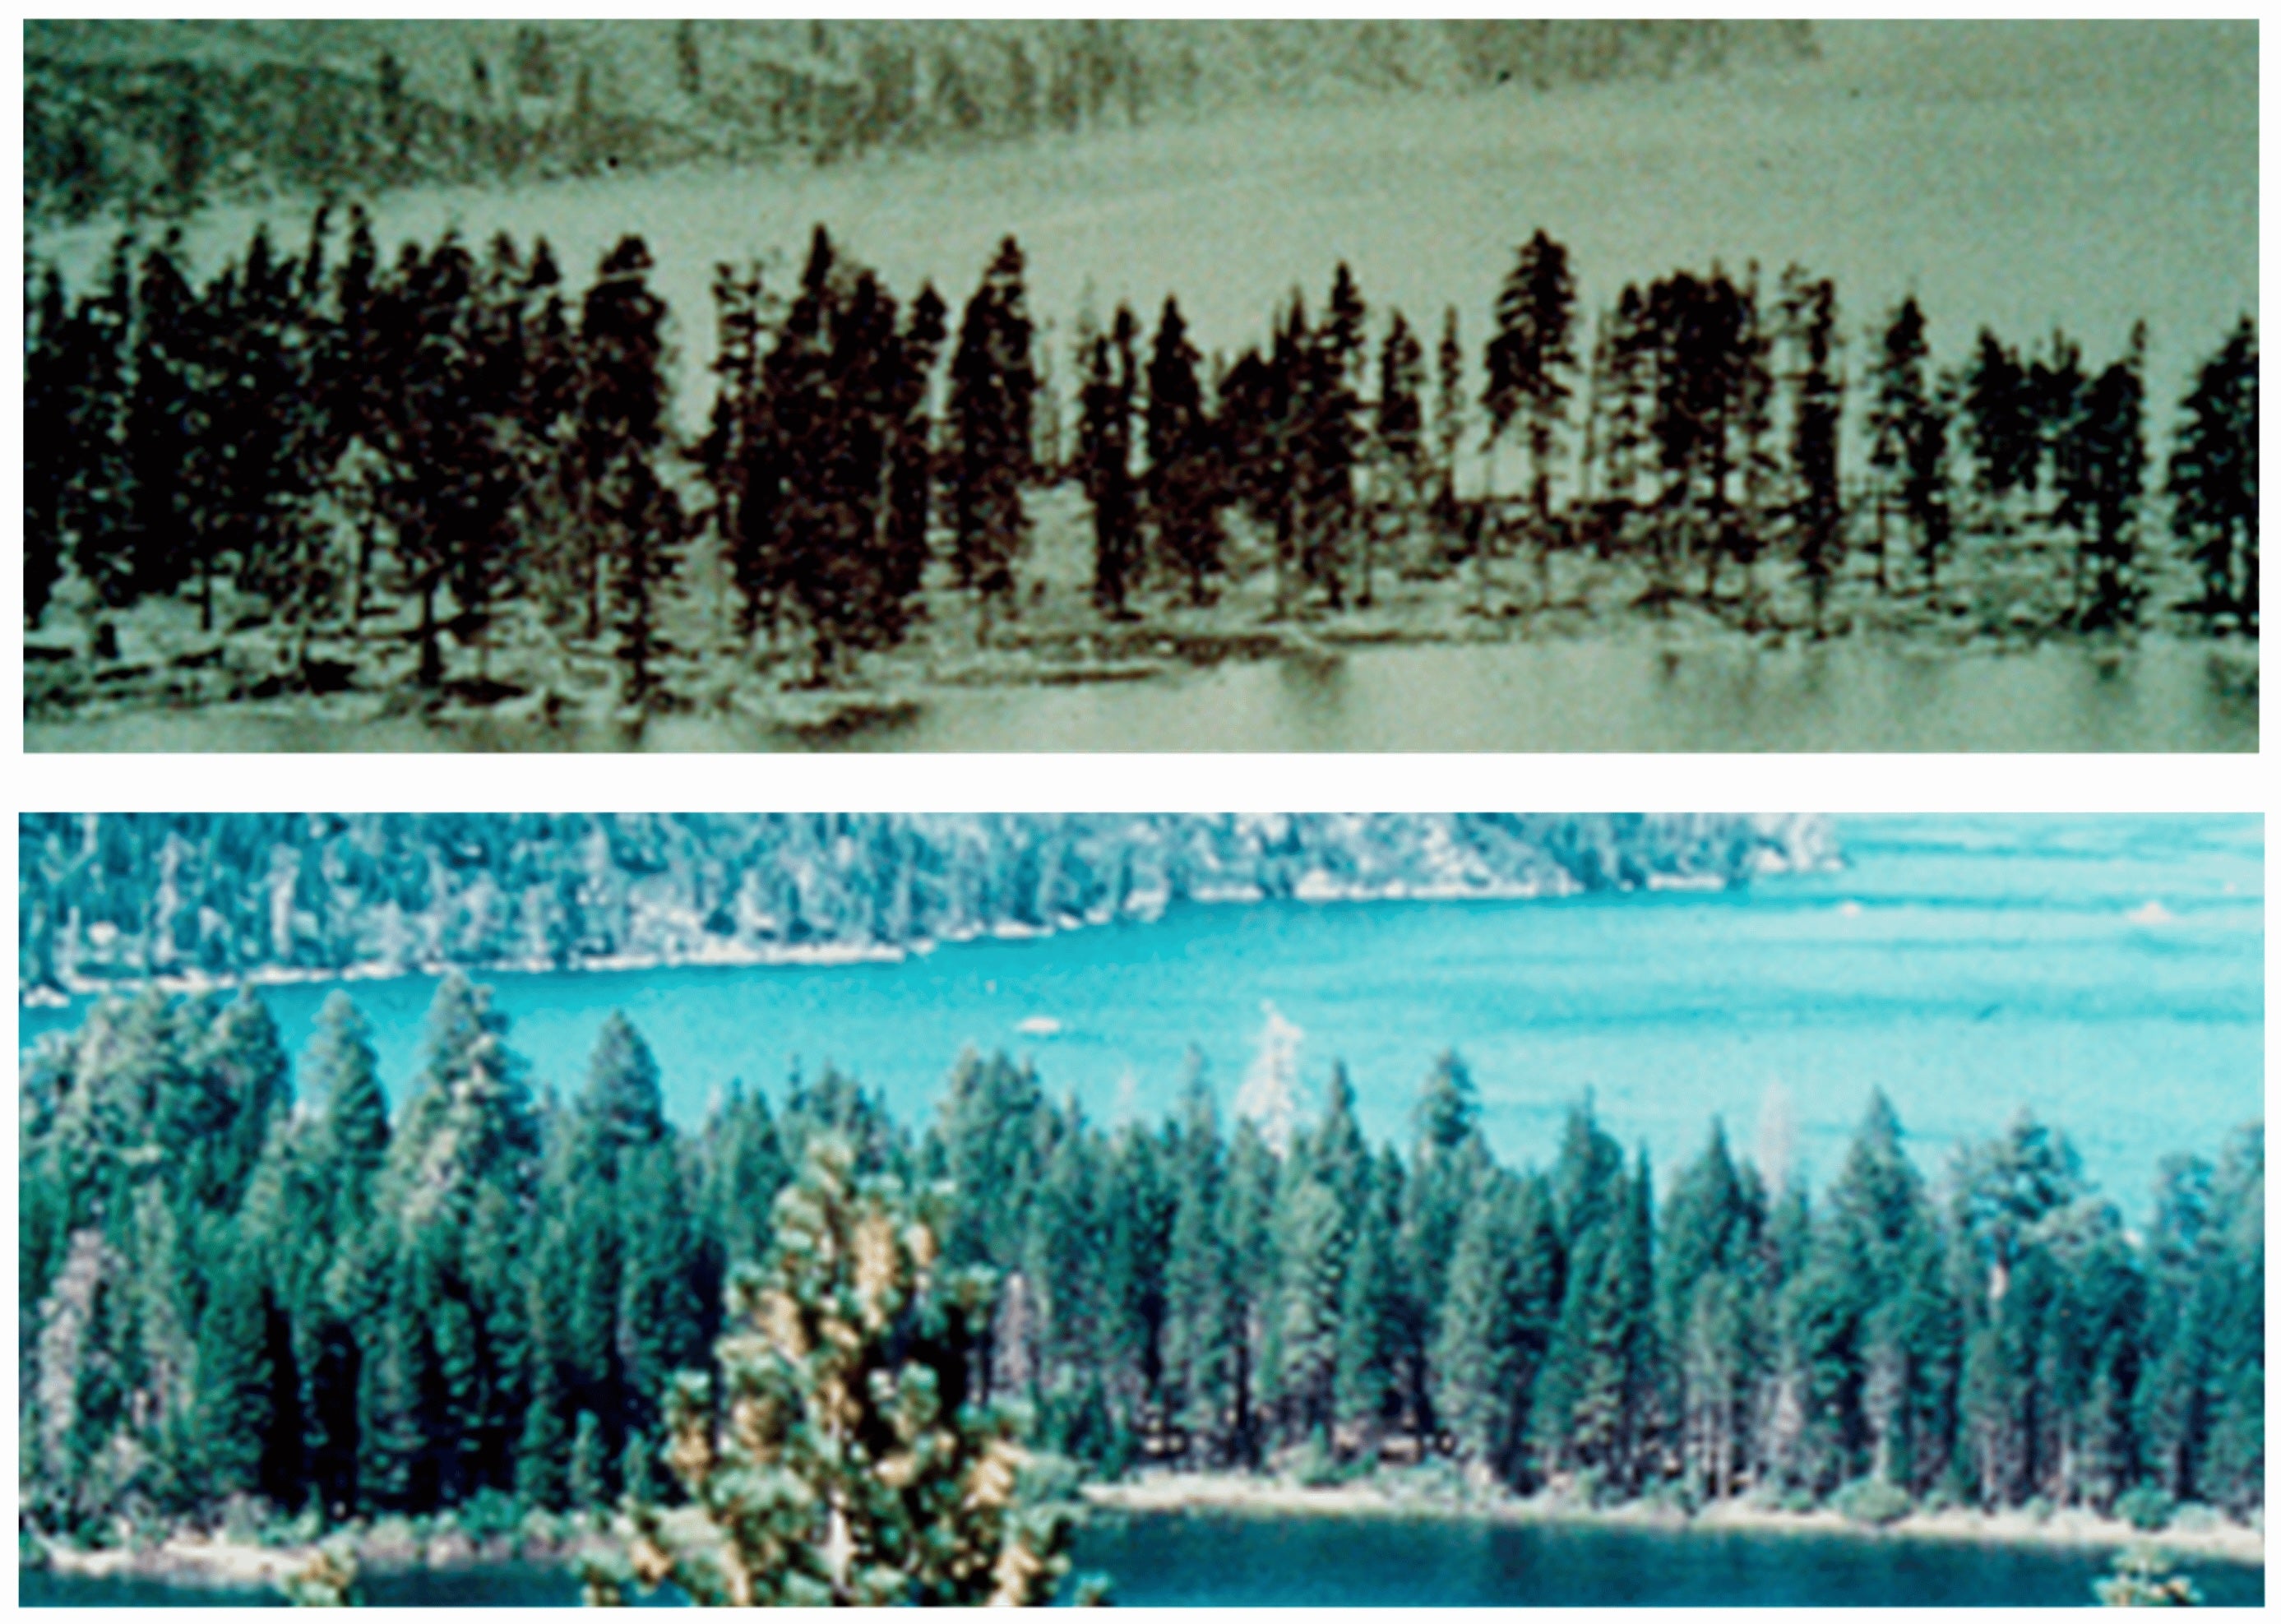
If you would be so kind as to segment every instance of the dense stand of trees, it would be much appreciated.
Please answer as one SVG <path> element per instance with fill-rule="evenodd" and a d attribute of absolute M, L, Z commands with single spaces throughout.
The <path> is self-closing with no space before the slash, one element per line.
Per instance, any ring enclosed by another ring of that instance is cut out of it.
<path fill-rule="evenodd" d="M 2165 1164 L 2151 1217 L 2136 1231 L 2092 1187 L 2063 1134 L 2024 1117 L 1927 1180 L 1880 1094 L 1828 1187 L 1772 1186 L 1713 1128 L 1703 1150 L 1664 1180 L 1577 1104 L 1549 1168 L 1506 1167 L 1487 1148 L 1465 1066 L 1446 1056 L 1426 1079 L 1408 1144 L 1366 1143 L 1342 1069 L 1317 1121 L 1224 1121 L 1200 1071 L 1164 1120 L 1101 1126 L 1004 1057 L 960 1061 L 935 1120 L 915 1135 L 845 1076 L 795 1079 L 777 1101 L 733 1087 L 691 1131 L 666 1120 L 656 1062 L 622 1016 L 605 1025 L 585 1082 L 568 1099 L 535 1086 L 483 990 L 455 977 L 436 994 L 424 1062 L 389 1109 L 364 1022 L 344 994 L 329 1001 L 298 1077 L 259 999 L 113 999 L 26 1058 L 19 1097 L 19 1411 L 25 1514 L 43 1530 L 96 1534 L 120 1514 L 205 1514 L 232 1495 L 336 1515 L 425 1511 L 474 1501 L 557 1508 L 667 1492 L 659 1459 L 675 1373 L 700 1365 L 722 1325 L 723 1280 L 770 1252 L 773 1198 L 821 1135 L 852 1146 L 852 1170 L 933 1188 L 941 1270 L 994 1272 L 996 1310 L 966 1358 L 971 1394 L 1032 1404 L 1042 1441 L 1107 1473 L 1144 1460 L 1189 1468 L 1445 1455 L 1517 1489 L 1561 1482 L 1597 1496 L 1820 1496 L 1858 1488 L 1996 1507 L 2045 1500 L 2129 1513 L 2192 1498 L 2246 1517 L 2262 1506 L 2262 1128 Z"/>
<path fill-rule="evenodd" d="M 176 240 L 119 242 L 97 285 L 72 296 L 50 267 L 27 287 L 25 608 L 38 626 L 67 568 L 104 608 L 186 594 L 214 635 L 218 579 L 288 633 L 280 684 L 319 689 L 352 680 L 355 661 L 312 657 L 311 636 L 408 635 L 420 684 L 487 684 L 494 627 L 520 599 L 569 644 L 612 653 L 628 703 L 655 703 L 671 594 L 725 593 L 695 634 L 741 656 L 775 650 L 818 683 L 902 638 L 926 607 L 931 562 L 978 603 L 982 636 L 1023 607 L 1015 589 L 1033 487 L 1070 478 L 1094 510 L 1095 602 L 1111 621 L 1210 601 L 1239 566 L 1228 527 L 1248 523 L 1272 568 L 1277 613 L 1334 614 L 1372 601 L 1383 571 L 1476 572 L 1475 608 L 1491 610 L 1494 558 L 1533 554 L 1535 586 L 1496 588 L 1508 603 L 1550 604 L 1560 553 L 1637 560 L 1651 607 L 1689 598 L 1752 627 L 1773 615 L 1775 576 L 1801 582 L 1817 633 L 1853 545 L 1867 553 L 1876 594 L 1937 601 L 1984 561 L 1960 537 L 2028 537 L 2076 628 L 2125 628 L 2144 619 L 2152 567 L 2144 332 L 2096 370 L 2062 332 L 2026 352 L 1983 329 L 1963 368 L 1937 367 L 1921 306 L 1906 298 L 1873 331 L 1860 381 L 1862 446 L 1847 457 L 1844 346 L 1834 286 L 1793 266 L 1772 290 L 1715 267 L 1629 287 L 1584 330 L 1566 249 L 1538 231 L 1496 299 L 1476 402 L 1454 311 L 1446 313 L 1432 401 L 1420 338 L 1398 310 L 1378 327 L 1355 276 L 1340 265 L 1318 318 L 1295 293 L 1264 344 L 1206 361 L 1170 298 L 1149 336 L 1129 308 L 1079 338 L 1074 445 L 1040 448 L 1042 366 L 1017 243 L 1004 242 L 957 320 L 931 287 L 905 306 L 819 228 L 787 302 L 752 267 L 719 269 L 717 393 L 706 433 L 687 445 L 674 434 L 664 379 L 668 313 L 646 284 L 648 250 L 628 236 L 574 296 L 545 244 L 411 244 L 383 266 L 361 212 L 338 244 L 325 212 L 298 254 L 281 253 L 265 230 L 201 287 L 189 280 Z M 2257 596 L 2255 330 L 2246 319 L 2196 381 L 2161 481 L 2176 544 L 2200 588 L 2182 607 L 2207 624 L 2254 631 Z M 677 566 L 702 537 L 725 568 L 677 584 Z"/>

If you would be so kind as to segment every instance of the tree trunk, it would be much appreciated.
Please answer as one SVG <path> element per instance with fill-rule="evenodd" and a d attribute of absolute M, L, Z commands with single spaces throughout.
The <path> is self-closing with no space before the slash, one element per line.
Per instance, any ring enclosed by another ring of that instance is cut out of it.
<path fill-rule="evenodd" d="M 417 682 L 421 687 L 432 689 L 439 686 L 442 677 L 442 664 L 436 618 L 436 581 L 430 577 L 422 581 L 421 588 L 421 617 L 419 626 L 419 654 Z"/>

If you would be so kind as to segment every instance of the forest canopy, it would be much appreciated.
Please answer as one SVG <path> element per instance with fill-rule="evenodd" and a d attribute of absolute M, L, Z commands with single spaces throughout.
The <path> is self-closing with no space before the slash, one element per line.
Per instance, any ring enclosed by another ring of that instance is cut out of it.
<path fill-rule="evenodd" d="M 35 1530 L 99 1542 L 143 1520 L 209 1519 L 235 1496 L 333 1519 L 472 1504 L 547 1509 L 672 1497 L 659 1457 L 673 1378 L 704 1366 L 735 1265 L 769 1255 L 773 1199 L 819 1134 L 845 1141 L 854 1168 L 939 1192 L 943 1267 L 986 1269 L 1002 1283 L 970 1363 L 974 1392 L 1026 1404 L 1038 1443 L 1106 1478 L 1149 1464 L 1180 1469 L 1452 1458 L 1487 1481 L 1607 1499 L 1754 1496 L 1795 1504 L 1875 1491 L 1921 1504 L 2084 1505 L 2156 1525 L 2187 1500 L 2248 1519 L 2262 1509 L 2262 1125 L 2165 1163 L 2151 1214 L 2127 1226 L 2058 1129 L 2024 1116 L 1927 1175 L 1879 1091 L 1829 1183 L 1770 1185 L 1712 1123 L 1699 1154 L 1662 1177 L 1575 1102 L 1549 1166 L 1512 1167 L 1489 1152 L 1465 1063 L 1445 1054 L 1425 1078 L 1406 1143 L 1368 1144 L 1344 1068 L 1334 1068 L 1320 1115 L 1289 1128 L 1225 1117 L 1199 1066 L 1164 1120 L 1096 1123 L 1005 1056 L 960 1058 L 932 1122 L 899 1124 L 854 1079 L 828 1070 L 769 1094 L 735 1087 L 692 1126 L 667 1120 L 657 1062 L 622 1015 L 606 1023 L 584 1083 L 561 1094 L 532 1079 L 485 990 L 455 976 L 437 993 L 422 1067 L 384 1090 L 362 1016 L 336 993 L 298 1068 L 259 996 L 109 999 L 25 1056 L 19 1100 L 19 1345 L 24 1507 Z"/>

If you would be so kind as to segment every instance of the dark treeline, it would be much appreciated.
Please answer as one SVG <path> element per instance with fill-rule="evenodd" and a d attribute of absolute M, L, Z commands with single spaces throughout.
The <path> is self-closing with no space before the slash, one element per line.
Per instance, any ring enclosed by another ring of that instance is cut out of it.
<path fill-rule="evenodd" d="M 1713 1128 L 1703 1150 L 1662 1185 L 1577 1105 L 1549 1169 L 1502 1166 L 1485 1144 L 1466 1069 L 1445 1056 L 1425 1081 L 1407 1145 L 1366 1143 L 1343 1070 L 1334 1070 L 1322 1117 L 1275 1144 L 1248 1117 L 1226 1129 L 1200 1072 L 1164 1121 L 1101 1127 L 1003 1057 L 958 1063 L 936 1119 L 914 1135 L 845 1076 L 793 1080 L 777 1104 L 736 1086 L 688 1133 L 666 1121 L 657 1065 L 632 1026 L 613 1017 L 575 1098 L 535 1087 L 484 992 L 455 977 L 437 994 L 423 1067 L 390 1114 L 361 1017 L 336 994 L 296 1079 L 259 1000 L 115 999 L 26 1058 L 19 1110 L 19 1411 L 25 1514 L 42 1531 L 105 1538 L 119 1517 L 211 1516 L 235 1496 L 336 1517 L 469 1505 L 555 1509 L 666 1493 L 657 1454 L 668 1377 L 706 1358 L 729 1270 L 769 1251 L 772 1199 L 819 1133 L 850 1143 L 856 1167 L 945 1187 L 944 1262 L 992 1269 L 1002 1281 L 974 1390 L 1031 1404 L 1041 1441 L 1106 1474 L 1139 1464 L 1318 1471 L 1442 1455 L 1517 1489 L 1559 1483 L 1602 1500 L 1642 1496 L 2096 1506 L 2152 1524 L 2188 1499 L 2250 1516 L 2262 1506 L 2262 1128 L 2164 1165 L 2151 1220 L 2134 1233 L 2087 1181 L 2064 1135 L 2024 1117 L 1927 1182 L 1880 1094 L 1827 1187 L 1773 1187 Z"/>
<path fill-rule="evenodd" d="M 628 704 L 654 704 L 672 595 L 698 596 L 707 653 L 785 661 L 815 683 L 904 638 L 935 586 L 974 599 L 982 636 L 1018 612 L 1030 491 L 1069 479 L 1094 510 L 1096 603 L 1111 622 L 1210 603 L 1263 555 L 1278 616 L 1369 606 L 1385 570 L 1429 576 L 1471 568 L 1477 612 L 1550 607 L 1557 556 L 1635 561 L 1651 608 L 1689 599 L 1749 628 L 1783 623 L 1773 586 L 1803 587 L 1798 628 L 1816 633 L 1854 554 L 1857 591 L 1934 606 L 1983 561 L 1961 536 L 2024 537 L 2068 625 L 2092 630 L 2138 624 L 2150 610 L 2144 335 L 2100 368 L 2061 333 L 2026 354 L 1986 331 L 1960 373 L 1937 370 L 1913 298 L 1874 333 L 1858 390 L 1847 384 L 1834 287 L 1793 267 L 1772 287 L 1714 268 L 1630 287 L 1585 328 L 1566 249 L 1537 232 L 1496 299 L 1475 399 L 1457 311 L 1445 312 L 1430 377 L 1424 337 L 1396 310 L 1377 328 L 1354 276 L 1340 266 L 1318 316 L 1295 293 L 1264 344 L 1207 362 L 1169 298 L 1150 336 L 1129 309 L 1079 336 L 1076 430 L 1063 445 L 1015 241 L 1005 241 L 957 318 L 930 286 L 905 305 L 818 228 L 796 284 L 779 294 L 754 266 L 718 270 L 716 392 L 707 432 L 686 445 L 675 434 L 665 371 L 668 321 L 640 239 L 625 237 L 574 294 L 543 238 L 526 253 L 504 235 L 479 256 L 453 236 L 383 264 L 361 211 L 338 245 L 324 213 L 298 254 L 281 253 L 265 231 L 201 288 L 188 281 L 176 242 L 119 241 L 100 285 L 73 298 L 50 267 L 27 291 L 26 619 L 37 626 L 68 566 L 105 608 L 188 594 L 209 633 L 259 627 L 284 640 L 274 685 L 320 690 L 352 682 L 367 637 L 411 639 L 418 684 L 486 694 L 493 630 L 504 615 L 530 613 L 568 646 L 613 653 Z M 2186 397 L 2165 481 L 2171 532 L 2199 589 L 2179 607 L 2208 626 L 2254 630 L 2257 600 L 2255 328 L 2246 319 Z M 1533 556 L 1535 591 L 1492 584 L 1494 558 Z M 219 578 L 250 606 L 215 625 Z M 1848 396 L 1861 401 L 1860 454 L 1845 452 Z M 700 538 L 724 567 L 680 570 Z M 1508 450 L 1526 467 L 1517 494 L 1504 493 Z M 321 630 L 347 657 L 312 657 Z"/>

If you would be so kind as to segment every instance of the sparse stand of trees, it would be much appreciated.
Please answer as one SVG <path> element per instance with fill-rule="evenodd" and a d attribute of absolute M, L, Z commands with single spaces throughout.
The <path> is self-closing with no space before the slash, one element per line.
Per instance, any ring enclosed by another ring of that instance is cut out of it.
<path fill-rule="evenodd" d="M 1983 329 L 1960 370 L 1937 367 L 1922 308 L 1906 298 L 1872 335 L 1858 391 L 1849 391 L 1835 287 L 1792 266 L 1772 290 L 1715 267 L 1629 287 L 1583 331 L 1567 251 L 1541 230 L 1521 250 L 1495 305 L 1477 403 L 1453 309 L 1429 381 L 1422 341 L 1397 310 L 1378 335 L 1357 280 L 1340 265 L 1318 321 L 1295 293 L 1264 344 L 1206 363 L 1170 298 L 1149 336 L 1129 309 L 1079 340 L 1077 454 L 1048 468 L 1036 452 L 1043 366 L 1017 243 L 1003 243 L 957 321 L 931 287 L 906 307 L 819 228 L 788 300 L 750 267 L 716 275 L 716 394 L 706 433 L 682 444 L 666 396 L 668 322 L 639 238 L 617 244 L 583 296 L 571 296 L 546 244 L 408 244 L 384 267 L 361 212 L 339 246 L 324 213 L 298 258 L 279 254 L 265 230 L 201 288 L 187 277 L 178 239 L 119 242 L 97 285 L 73 297 L 50 267 L 27 286 L 25 614 L 36 629 L 68 574 L 93 600 L 98 658 L 115 634 L 105 617 L 148 599 L 188 598 L 212 638 L 269 625 L 283 653 L 267 687 L 320 691 L 352 682 L 377 638 L 405 637 L 419 686 L 485 698 L 501 622 L 537 615 L 568 648 L 608 656 L 627 705 L 652 708 L 682 620 L 711 652 L 793 661 L 820 684 L 902 639 L 928 609 L 931 566 L 973 599 L 983 639 L 1023 612 L 1016 585 L 1038 483 L 1073 479 L 1094 511 L 1094 599 L 1106 620 L 1165 618 L 1240 584 L 1239 519 L 1270 560 L 1276 615 L 1337 615 L 1377 601 L 1383 576 L 1473 571 L 1476 612 L 1550 605 L 1562 553 L 1637 561 L 1652 610 L 1689 599 L 1754 629 L 1774 615 L 1773 572 L 1805 589 L 1805 630 L 1826 629 L 1852 545 L 1873 564 L 1853 590 L 1940 603 L 1995 566 L 1961 537 L 2030 538 L 2025 597 L 2065 580 L 2061 624 L 2107 631 L 2144 621 L 2153 564 L 2143 331 L 2095 374 L 2064 333 L 2027 355 Z M 2255 633 L 2257 595 L 2255 329 L 2246 319 L 2198 376 L 2161 481 L 2176 547 L 2200 587 L 2180 607 L 2208 628 Z M 1847 486 L 1847 393 L 1863 399 L 1860 480 Z M 1495 582 L 1496 558 L 1533 553 L 1534 591 Z M 1508 497 L 1501 452 L 1516 441 L 1527 476 Z M 715 572 L 680 568 L 700 541 L 722 561 Z"/>
<path fill-rule="evenodd" d="M 723 1283 L 765 1258 L 808 1312 L 816 1260 L 774 1249 L 787 1223 L 860 1223 L 873 1174 L 932 1189 L 929 1248 L 878 1261 L 954 1283 L 981 1269 L 1001 1282 L 986 1322 L 945 1342 L 970 1399 L 1033 1405 L 1040 1441 L 1097 1472 L 1450 1456 L 1494 1481 L 1593 1495 L 1803 1500 L 1868 1492 L 1977 1505 L 2084 1505 L 2150 1522 L 2190 1499 L 2246 1518 L 2262 1508 L 2262 1129 L 2164 1165 L 2152 1214 L 2134 1230 L 2090 1184 L 2063 1135 L 2024 1117 L 1927 1180 L 1879 1094 L 1829 1187 L 1815 1192 L 1737 1157 L 1714 1124 L 1702 1151 L 1664 1181 L 1577 1105 L 1549 1168 L 1508 1168 L 1488 1150 L 1465 1064 L 1446 1056 L 1427 1078 L 1406 1145 L 1367 1143 L 1342 1070 L 1317 1122 L 1224 1122 L 1199 1070 L 1164 1121 L 1101 1127 L 1005 1058 L 961 1060 L 935 1121 L 914 1135 L 845 1076 L 794 1079 L 777 1102 L 735 1087 L 690 1131 L 667 1122 L 657 1063 L 622 1017 L 605 1025 L 586 1081 L 568 1099 L 534 1083 L 484 991 L 454 977 L 436 995 L 424 1063 L 389 1108 L 362 1017 L 336 994 L 298 1076 L 259 997 L 112 999 L 26 1059 L 19 1151 L 19 1415 L 25 1518 L 37 1531 L 104 1540 L 135 1520 L 210 1517 L 233 1496 L 326 1515 L 671 1502 L 665 1464 L 702 1485 L 707 1419 L 771 1370 L 761 1348 L 735 1342 L 724 1388 L 676 1384 L 724 1331 Z M 826 1138 L 853 1156 L 830 1192 L 777 1203 L 793 1170 Z M 744 1276 L 738 1313 L 766 1312 L 770 1277 Z"/>

